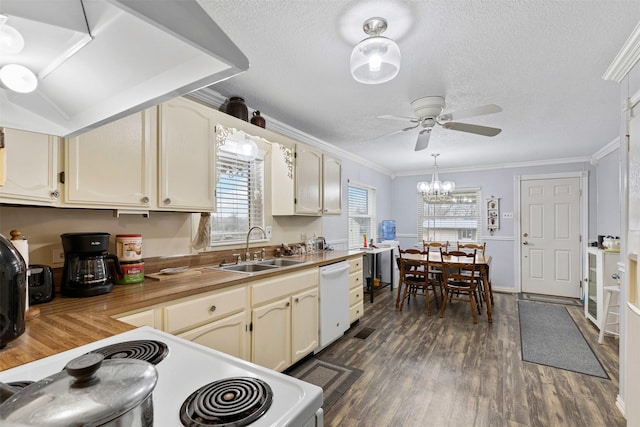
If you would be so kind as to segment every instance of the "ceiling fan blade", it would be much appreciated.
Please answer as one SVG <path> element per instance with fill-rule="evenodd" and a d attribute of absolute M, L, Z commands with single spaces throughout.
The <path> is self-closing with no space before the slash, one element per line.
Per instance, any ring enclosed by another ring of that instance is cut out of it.
<path fill-rule="evenodd" d="M 497 105 L 493 104 L 481 106 L 460 110 L 445 114 L 440 116 L 439 119 L 444 121 L 449 120 L 458 120 L 482 115 L 491 114 L 497 113 L 502 111 L 502 108 Z"/>
<path fill-rule="evenodd" d="M 408 121 L 414 123 L 419 123 L 420 119 L 412 117 L 408 117 L 391 115 L 380 115 L 382 116 L 378 116 L 378 118 L 396 120 L 404 121 Z"/>
<path fill-rule="evenodd" d="M 407 131 L 417 128 L 420 124 L 420 123 L 415 124 L 415 125 L 401 129 L 385 134 L 378 136 L 372 139 L 378 139 L 391 136 Z"/>
<path fill-rule="evenodd" d="M 470 133 L 486 136 L 494 136 L 498 135 L 502 129 L 483 126 L 464 123 L 454 122 L 447 122 L 442 125 L 444 128 L 454 130 Z"/>
<path fill-rule="evenodd" d="M 424 130 L 419 133 L 417 139 L 414 151 L 419 151 L 423 150 L 427 148 L 429 143 L 431 133 L 431 129 L 430 128 Z"/>

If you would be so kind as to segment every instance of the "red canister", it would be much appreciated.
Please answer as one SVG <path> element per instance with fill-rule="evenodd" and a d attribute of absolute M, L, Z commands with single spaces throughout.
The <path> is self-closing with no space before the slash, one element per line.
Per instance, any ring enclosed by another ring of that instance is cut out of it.
<path fill-rule="evenodd" d="M 144 281 L 144 262 L 141 260 L 137 261 L 129 261 L 119 262 L 123 273 L 122 276 L 116 275 L 115 284 L 128 284 L 139 283 Z"/>

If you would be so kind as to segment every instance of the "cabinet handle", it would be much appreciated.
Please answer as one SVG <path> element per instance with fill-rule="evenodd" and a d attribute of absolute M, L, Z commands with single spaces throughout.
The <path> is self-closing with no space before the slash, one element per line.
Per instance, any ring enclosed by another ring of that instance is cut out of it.
<path fill-rule="evenodd" d="M 360 297 L 358 293 L 356 296 L 358 299 Z"/>
<path fill-rule="evenodd" d="M 286 307 L 289 307 L 291 305 L 290 302 L 287 302 L 286 305 Z"/>
<path fill-rule="evenodd" d="M 171 204 L 171 199 L 169 198 L 165 198 L 167 199 L 164 199 L 163 203 L 167 205 Z"/>
<path fill-rule="evenodd" d="M 51 193 L 51 197 L 55 199 L 58 199 L 60 197 L 60 193 L 59 190 L 55 189 L 57 190 L 52 191 Z"/>
<path fill-rule="evenodd" d="M 209 310 L 210 312 L 214 312 L 216 310 L 216 306 L 214 305 L 212 305 Z"/>
<path fill-rule="evenodd" d="M 299 298 L 296 297 L 294 301 L 297 303 L 299 302 Z"/>
<path fill-rule="evenodd" d="M 147 204 L 145 203 L 149 203 L 149 197 L 145 196 L 143 198 L 142 196 L 141 202 Z"/>

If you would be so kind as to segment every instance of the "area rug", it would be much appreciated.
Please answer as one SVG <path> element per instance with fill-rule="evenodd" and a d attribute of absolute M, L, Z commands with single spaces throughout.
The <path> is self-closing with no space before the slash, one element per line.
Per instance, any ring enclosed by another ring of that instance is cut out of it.
<path fill-rule="evenodd" d="M 527 293 L 519 293 L 518 296 L 520 300 L 524 300 L 542 302 L 558 304 L 570 305 L 575 306 L 582 306 L 583 302 L 578 299 L 567 298 L 550 296 L 546 295 L 531 294 Z"/>
<path fill-rule="evenodd" d="M 518 301 L 521 339 L 522 359 L 526 361 L 603 378 L 609 378 L 599 361 L 565 307 L 558 305 L 524 301 Z"/>
<path fill-rule="evenodd" d="M 310 360 L 284 373 L 304 381 L 318 386 L 323 389 L 323 409 L 326 413 L 331 407 L 349 388 L 360 377 L 363 372 L 362 370 L 332 362 L 324 361 L 315 357 Z"/>

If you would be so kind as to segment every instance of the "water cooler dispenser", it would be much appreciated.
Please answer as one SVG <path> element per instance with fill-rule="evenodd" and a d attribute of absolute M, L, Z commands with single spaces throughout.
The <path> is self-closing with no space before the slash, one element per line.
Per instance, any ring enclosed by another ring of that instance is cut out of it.
<path fill-rule="evenodd" d="M 381 253 L 381 259 L 379 265 L 387 267 L 390 261 L 388 256 L 392 256 L 394 260 L 399 256 L 398 249 L 399 243 L 396 239 L 396 227 L 395 220 L 383 220 L 381 223 L 381 235 L 382 239 L 380 245 L 383 246 L 389 246 L 393 247 L 393 251 L 385 252 Z M 393 278 L 389 277 L 391 273 L 387 268 L 381 268 L 382 282 L 388 282 L 391 280 L 394 288 L 396 288 L 399 276 L 399 271 L 397 265 L 394 261 Z"/>

